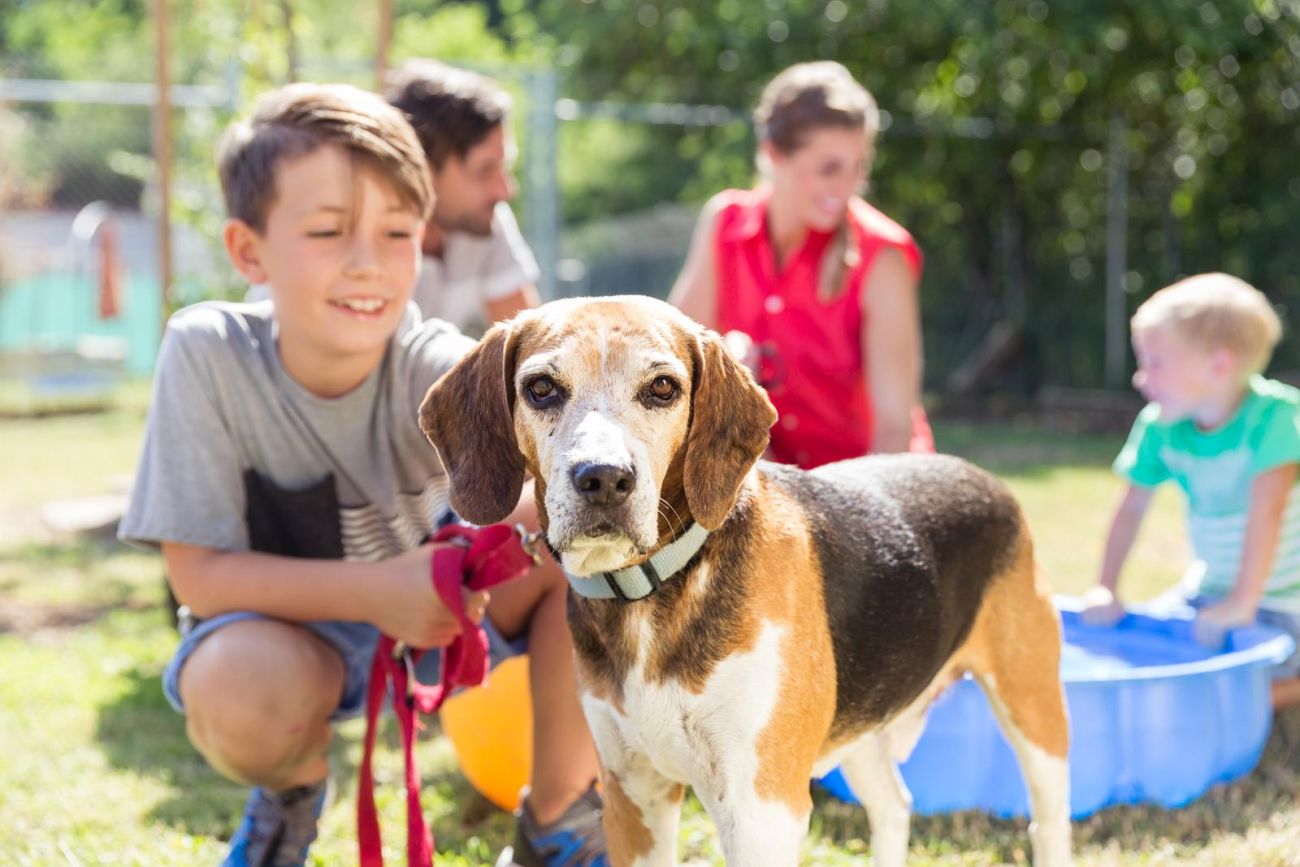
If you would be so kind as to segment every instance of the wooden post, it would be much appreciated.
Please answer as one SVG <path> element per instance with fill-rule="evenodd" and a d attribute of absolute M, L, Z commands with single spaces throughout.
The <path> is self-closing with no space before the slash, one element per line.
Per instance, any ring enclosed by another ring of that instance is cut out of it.
<path fill-rule="evenodd" d="M 286 38 L 287 70 L 287 81 L 296 82 L 299 78 L 299 61 L 293 7 L 291 0 L 281 0 L 280 7 Z"/>
<path fill-rule="evenodd" d="M 1107 156 L 1107 196 L 1104 365 L 1105 384 L 1110 389 L 1124 388 L 1127 362 L 1127 305 L 1124 284 L 1127 267 L 1127 175 L 1128 171 L 1127 126 L 1123 117 L 1117 113 L 1111 120 Z"/>
<path fill-rule="evenodd" d="M 163 325 L 165 325 L 171 292 L 172 273 L 171 224 L 171 139 L 170 125 L 171 105 L 170 96 L 168 0 L 153 0 L 156 41 L 156 95 L 153 117 L 153 144 L 158 195 L 158 265 L 162 303 Z"/>
<path fill-rule="evenodd" d="M 392 33 L 392 0 L 378 0 L 378 19 L 377 40 L 375 58 L 375 68 L 376 90 L 381 93 L 384 91 L 388 57 Z"/>

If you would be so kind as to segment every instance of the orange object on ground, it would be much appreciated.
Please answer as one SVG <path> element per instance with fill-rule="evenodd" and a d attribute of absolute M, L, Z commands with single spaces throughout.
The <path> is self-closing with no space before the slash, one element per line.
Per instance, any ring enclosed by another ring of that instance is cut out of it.
<path fill-rule="evenodd" d="M 528 782 L 532 758 L 532 712 L 528 680 L 529 669 L 527 656 L 518 656 L 504 661 L 494 668 L 486 685 L 469 689 L 454 695 L 445 702 L 440 712 L 442 728 L 455 749 L 462 771 L 473 786 L 501 809 L 512 811 L 518 807 L 520 791 Z"/>

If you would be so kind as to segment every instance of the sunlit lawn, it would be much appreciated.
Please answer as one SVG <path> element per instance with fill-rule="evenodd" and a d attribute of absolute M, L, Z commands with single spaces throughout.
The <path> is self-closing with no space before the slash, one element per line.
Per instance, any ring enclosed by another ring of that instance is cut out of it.
<path fill-rule="evenodd" d="M 183 720 L 164 703 L 157 678 L 176 640 L 161 606 L 161 569 L 157 557 L 106 541 L 54 539 L 41 531 L 36 509 L 49 499 L 109 492 L 130 474 L 138 448 L 147 391 L 134 386 L 108 414 L 0 421 L 0 442 L 6 465 L 0 502 L 0 863 L 43 865 L 212 865 L 219 861 L 239 813 L 244 792 L 207 770 L 185 739 Z M 1260 768 L 1246 780 L 1216 789 L 1188 809 L 1113 808 L 1075 826 L 1081 864 L 1221 864 L 1236 867 L 1300 864 L 1300 714 L 1280 719 Z M 1058 591 L 1078 592 L 1095 576 L 1109 510 L 1120 491 L 1107 466 L 1120 442 L 1116 437 L 1074 436 L 1013 428 L 937 425 L 942 448 L 968 456 L 1006 478 L 1027 508 L 1042 560 Z M 426 811 L 438 836 L 441 864 L 489 864 L 511 835 L 511 820 L 475 795 L 461 779 L 447 741 L 432 733 L 420 753 Z M 913 821 L 913 864 L 968 865 L 1024 862 L 1029 854 L 1024 825 L 969 813 Z M 1158 500 L 1131 563 L 1126 586 L 1133 597 L 1149 596 L 1176 579 L 1186 561 L 1177 498 L 1166 492 Z M 355 863 L 354 788 L 360 726 L 345 725 L 333 751 L 341 795 L 326 817 L 313 857 L 318 864 Z M 817 865 L 865 864 L 869 847 L 861 811 L 819 795 L 806 860 Z M 404 828 L 399 756 L 391 726 L 381 750 L 379 796 L 389 863 L 401 863 Z M 691 802 L 681 837 L 684 858 L 720 864 L 710 823 Z"/>

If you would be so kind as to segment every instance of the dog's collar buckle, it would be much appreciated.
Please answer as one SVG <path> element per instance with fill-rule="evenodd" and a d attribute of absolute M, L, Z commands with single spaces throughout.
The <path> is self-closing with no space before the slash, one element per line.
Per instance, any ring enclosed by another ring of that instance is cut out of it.
<path fill-rule="evenodd" d="M 521 545 L 524 551 L 531 559 L 534 565 L 539 565 L 543 560 L 541 550 L 542 534 L 538 532 L 529 532 L 523 523 L 516 523 L 514 529 L 520 540 Z"/>

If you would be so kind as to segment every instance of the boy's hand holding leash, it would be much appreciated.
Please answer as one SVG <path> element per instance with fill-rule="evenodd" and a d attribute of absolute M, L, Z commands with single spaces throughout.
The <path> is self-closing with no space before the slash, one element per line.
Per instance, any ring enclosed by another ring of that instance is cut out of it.
<path fill-rule="evenodd" d="M 431 586 L 430 579 L 435 550 L 448 547 L 453 543 L 440 542 L 426 544 L 385 561 L 388 580 L 377 583 L 372 622 L 383 633 L 410 647 L 423 648 L 445 647 L 461 635 L 461 622 Z M 474 590 L 466 587 L 461 590 L 463 609 L 469 620 L 476 624 L 481 623 L 489 597 L 487 590 Z"/>
<path fill-rule="evenodd" d="M 418 726 L 417 713 L 434 713 L 456 687 L 480 685 L 485 680 L 489 663 L 487 636 L 479 626 L 490 587 L 522 576 L 541 559 L 535 534 L 500 524 L 482 528 L 451 525 L 438 531 L 433 544 L 391 560 L 404 569 L 408 560 L 419 567 L 420 590 L 409 593 L 412 601 L 427 595 L 439 604 L 425 610 L 433 621 L 395 617 L 422 636 L 442 634 L 444 616 L 451 621 L 450 638 L 443 642 L 439 684 L 425 686 L 414 679 L 414 666 L 421 652 L 380 624 L 384 632 L 375 649 L 366 704 L 366 730 L 362 759 L 358 772 L 358 838 L 361 867 L 382 867 L 383 861 L 371 763 L 379 713 L 385 697 L 391 699 L 403 746 L 407 800 L 407 862 L 410 867 L 432 867 L 434 844 L 420 808 L 419 775 L 414 763 L 414 745 Z M 457 603 L 474 601 L 474 609 Z"/>

